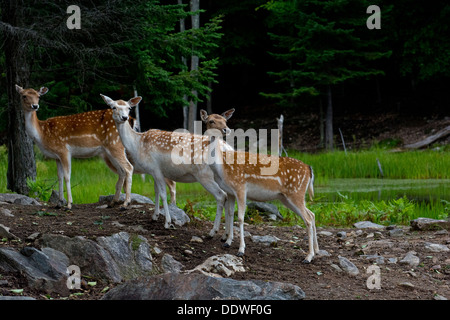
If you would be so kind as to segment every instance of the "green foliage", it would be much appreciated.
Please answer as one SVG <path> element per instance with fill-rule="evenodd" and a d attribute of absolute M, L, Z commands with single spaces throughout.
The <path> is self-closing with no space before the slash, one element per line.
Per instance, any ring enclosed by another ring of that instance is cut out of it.
<path fill-rule="evenodd" d="M 370 3 L 366 1 L 347 0 L 337 1 L 319 1 L 315 0 L 299 1 L 292 0 L 286 1 L 271 0 L 261 7 L 269 10 L 272 14 L 270 20 L 273 31 L 270 36 L 274 42 L 274 49 L 271 53 L 282 64 L 278 71 L 269 72 L 280 85 L 281 91 L 276 93 L 262 93 L 265 97 L 274 98 L 282 105 L 295 105 L 295 99 L 303 94 L 318 95 L 322 93 L 325 87 L 354 79 L 366 78 L 384 73 L 372 62 L 390 55 L 389 51 L 382 47 L 382 40 L 371 39 L 366 27 L 367 16 L 363 14 Z M 388 8 L 384 8 L 383 12 L 387 12 Z"/>
<path fill-rule="evenodd" d="M 45 202 L 49 200 L 53 189 L 57 183 L 53 180 L 42 180 L 39 178 L 34 181 L 30 179 L 27 180 L 27 184 L 29 189 L 29 196 L 33 198 L 37 198 Z"/>

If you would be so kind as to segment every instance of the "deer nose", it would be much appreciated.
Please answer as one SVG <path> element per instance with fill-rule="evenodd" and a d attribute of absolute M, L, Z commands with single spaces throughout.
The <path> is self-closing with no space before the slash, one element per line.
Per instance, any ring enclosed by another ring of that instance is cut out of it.
<path fill-rule="evenodd" d="M 127 116 L 121 116 L 121 117 L 123 121 L 127 121 L 129 117 Z"/>
<path fill-rule="evenodd" d="M 33 110 L 38 110 L 39 106 L 38 104 L 32 104 L 31 107 Z"/>

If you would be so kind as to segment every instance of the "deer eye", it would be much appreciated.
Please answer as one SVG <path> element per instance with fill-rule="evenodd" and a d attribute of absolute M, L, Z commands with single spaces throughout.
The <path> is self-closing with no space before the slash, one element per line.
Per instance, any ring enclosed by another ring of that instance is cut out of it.
<path fill-rule="evenodd" d="M 28 97 L 24 95 L 22 97 L 24 100 Z"/>
<path fill-rule="evenodd" d="M 214 124 L 215 123 L 214 120 L 210 120 L 209 122 L 210 124 Z"/>

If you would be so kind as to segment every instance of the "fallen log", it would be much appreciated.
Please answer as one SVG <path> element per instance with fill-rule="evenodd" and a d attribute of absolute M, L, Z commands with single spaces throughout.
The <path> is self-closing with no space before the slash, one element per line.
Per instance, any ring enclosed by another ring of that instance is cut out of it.
<path fill-rule="evenodd" d="M 415 143 L 409 144 L 404 146 L 403 148 L 408 149 L 419 149 L 427 146 L 439 139 L 443 138 L 450 134 L 450 126 L 446 127 L 435 134 Z"/>

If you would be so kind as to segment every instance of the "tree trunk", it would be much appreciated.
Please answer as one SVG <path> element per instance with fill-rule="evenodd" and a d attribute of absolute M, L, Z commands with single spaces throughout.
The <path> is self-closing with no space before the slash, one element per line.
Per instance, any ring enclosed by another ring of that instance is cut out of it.
<path fill-rule="evenodd" d="M 197 102 L 192 100 L 191 99 L 189 107 L 189 114 L 188 129 L 190 132 L 194 132 L 194 123 L 197 118 Z M 199 13 L 191 16 L 192 25 L 192 29 L 199 29 L 200 25 L 200 18 Z M 191 61 L 191 71 L 197 72 L 199 63 L 199 57 L 192 54 Z M 200 0 L 190 0 L 190 10 L 193 12 L 199 11 L 200 7 Z M 197 91 L 193 89 L 192 94 L 197 98 Z"/>
<path fill-rule="evenodd" d="M 183 105 L 183 128 L 187 130 L 188 129 L 189 117 L 189 108 L 187 105 Z M 183 18 L 179 20 L 180 26 L 180 33 L 186 32 L 185 31 L 185 19 Z M 186 67 L 187 69 L 187 62 L 186 57 L 182 56 L 182 58 L 181 56 L 182 62 Z M 181 0 L 177 0 L 178 5 L 182 5 L 183 3 L 183 1 Z M 183 96 L 183 100 L 185 101 L 187 100 L 187 96 L 186 94 Z"/>
<path fill-rule="evenodd" d="M 332 98 L 332 94 L 331 87 L 329 84 L 327 87 L 327 99 L 328 101 L 326 113 L 326 130 L 325 145 L 327 150 L 333 150 L 334 147 L 333 142 L 333 113 Z"/>
<path fill-rule="evenodd" d="M 12 191 L 22 194 L 28 194 L 29 190 L 27 183 L 27 178 L 36 179 L 36 167 L 34 157 L 33 142 L 28 136 L 25 130 L 24 115 L 21 105 L 20 95 L 15 91 L 15 84 L 19 84 L 25 88 L 29 86 L 28 82 L 30 77 L 26 54 L 27 46 L 21 45 L 20 36 L 14 30 L 4 32 L 5 43 L 4 47 L 5 53 L 6 76 L 7 78 L 8 113 L 9 119 L 7 128 L 8 158 L 7 181 L 7 188 Z M 19 13 L 19 6 L 18 1 L 1 1 L 2 20 L 14 27 L 18 25 Z"/>

